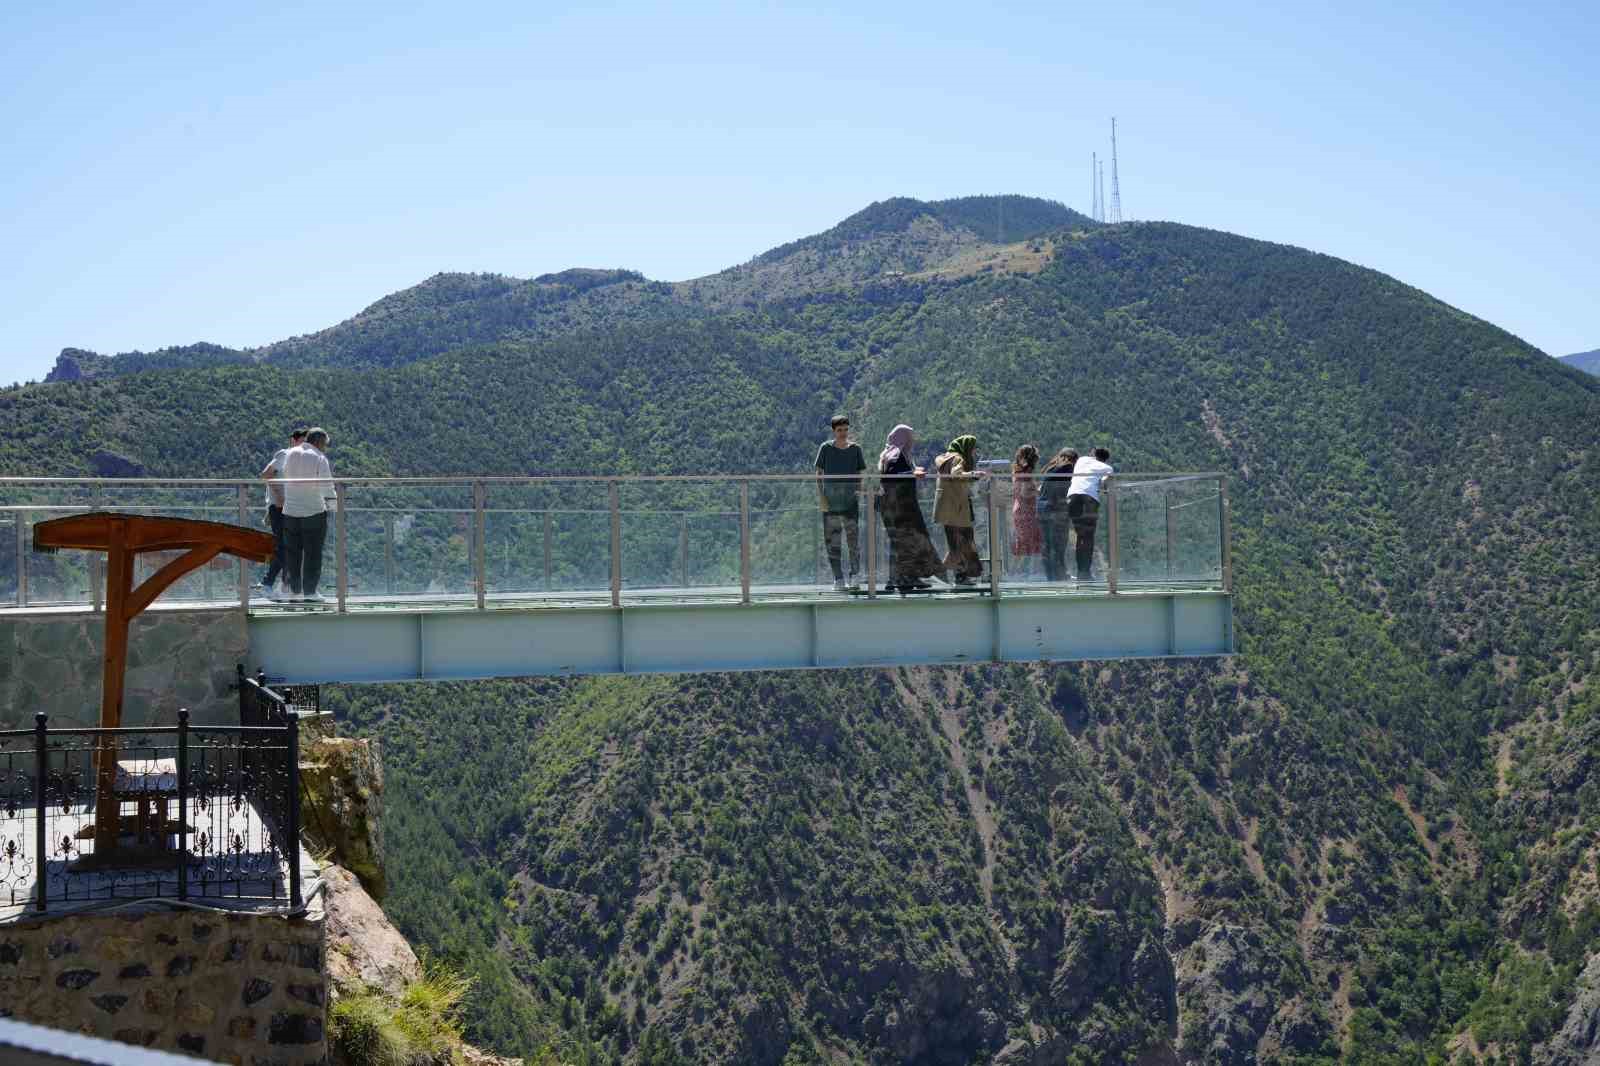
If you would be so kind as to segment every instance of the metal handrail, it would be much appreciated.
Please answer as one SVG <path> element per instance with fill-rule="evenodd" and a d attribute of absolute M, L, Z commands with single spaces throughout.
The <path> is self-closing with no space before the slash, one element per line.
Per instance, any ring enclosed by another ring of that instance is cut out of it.
<path fill-rule="evenodd" d="M 519 515 L 543 518 L 543 588 L 555 591 L 554 516 L 608 516 L 610 605 L 623 606 L 623 588 L 696 588 L 689 580 L 689 519 L 737 520 L 739 547 L 736 572 L 731 557 L 721 556 L 713 569 L 738 578 L 738 603 L 749 604 L 756 586 L 753 523 L 815 513 L 814 502 L 765 508 L 752 506 L 752 486 L 766 484 L 811 488 L 827 480 L 858 485 L 867 518 L 867 598 L 876 599 L 882 538 L 876 522 L 877 486 L 888 480 L 930 480 L 865 471 L 857 474 L 647 475 L 540 475 L 396 478 L 280 479 L 282 484 L 333 484 L 335 607 L 340 614 L 350 609 L 350 589 L 371 583 L 370 573 L 351 574 L 351 526 L 365 515 L 383 516 L 383 586 L 387 595 L 396 594 L 395 556 L 402 528 L 393 516 L 456 516 L 456 532 L 466 517 L 468 595 L 476 609 L 487 609 L 491 595 L 531 593 L 534 574 L 511 576 L 510 543 L 527 544 L 527 527 L 497 525 L 496 546 L 508 544 L 504 576 L 497 580 L 491 575 L 489 516 Z M 1105 477 L 1107 592 L 1117 593 L 1124 580 L 1123 510 L 1145 490 L 1159 490 L 1166 515 L 1166 578 L 1179 583 L 1214 581 L 1216 570 L 1221 570 L 1223 591 L 1231 592 L 1232 561 L 1228 535 L 1227 482 L 1221 473 L 1117 473 Z M 164 479 L 0 478 L 0 486 L 94 486 L 94 501 L 114 508 L 104 489 L 232 487 L 234 499 L 215 503 L 148 503 L 135 509 L 174 514 L 230 515 L 246 526 L 265 508 L 248 497 L 264 483 L 253 479 Z M 1218 500 L 1219 567 L 1188 578 L 1179 572 L 1177 511 Z M 622 507 L 624 486 L 659 483 L 675 485 L 706 484 L 738 489 L 738 509 Z M 575 484 L 605 485 L 607 507 L 599 508 L 489 506 L 491 486 Z M 1010 541 L 1000 533 L 1010 511 L 1001 504 L 1017 497 L 1007 490 L 1013 479 L 1009 472 L 986 471 L 972 485 L 985 495 L 983 511 L 989 520 L 989 594 L 997 598 L 1004 594 L 1001 580 Z M 675 579 L 656 580 L 653 569 L 643 585 L 625 575 L 622 556 L 633 544 L 644 543 L 652 561 L 659 555 L 660 526 L 648 527 L 641 542 L 636 529 L 625 538 L 624 520 L 642 517 L 677 521 Z M 357 506 L 352 499 L 352 487 L 450 485 L 472 492 L 465 506 Z M 80 511 L 79 504 L 0 504 L 0 518 L 10 516 L 15 526 L 17 565 L 15 602 L 22 607 L 33 606 L 29 575 L 26 516 Z M 222 563 L 200 569 L 206 601 L 211 599 L 211 571 L 230 565 L 238 565 L 238 604 L 249 607 L 249 577 L 244 563 Z M 1215 480 L 1217 493 L 1173 503 L 1173 484 Z M 792 554 L 797 525 L 779 525 L 781 551 Z M 99 577 L 91 569 L 89 590 L 93 611 L 103 609 Z M 815 529 L 811 530 L 819 584 L 823 559 L 822 544 Z M 1032 484 L 1072 476 L 1031 473 Z M 425 538 L 439 535 L 437 520 L 420 531 Z M 363 544 L 370 544 L 370 522 L 359 525 Z M 49 603 L 77 603 L 82 590 Z M 457 595 L 453 577 L 445 576 L 450 595 Z M 1132 544 L 1143 544 L 1142 534 L 1134 531 Z M 569 562 L 563 562 L 562 575 L 574 573 Z M 1136 516 L 1131 524 L 1139 528 L 1146 520 Z M 1128 513 L 1147 515 L 1141 507 Z M 370 549 L 356 555 L 367 560 Z M 513 528 L 510 541 L 502 531 Z"/>

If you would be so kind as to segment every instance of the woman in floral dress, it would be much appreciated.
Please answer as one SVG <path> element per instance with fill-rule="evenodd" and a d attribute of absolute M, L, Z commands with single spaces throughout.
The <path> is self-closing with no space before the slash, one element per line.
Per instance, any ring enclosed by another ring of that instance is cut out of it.
<path fill-rule="evenodd" d="M 1021 574 L 1030 574 L 1033 569 L 1033 560 L 1042 554 L 1042 534 L 1037 507 L 1037 492 L 1033 475 L 1039 459 L 1038 449 L 1029 443 L 1017 448 L 1012 465 L 1012 487 L 1013 497 L 1011 519 L 1012 534 L 1011 554 Z"/>

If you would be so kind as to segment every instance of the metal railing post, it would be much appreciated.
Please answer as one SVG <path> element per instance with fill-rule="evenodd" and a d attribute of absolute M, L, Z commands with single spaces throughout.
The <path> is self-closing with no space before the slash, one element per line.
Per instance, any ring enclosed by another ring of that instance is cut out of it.
<path fill-rule="evenodd" d="M 553 579 L 552 531 L 553 521 L 551 513 L 547 509 L 543 515 L 543 562 L 544 584 L 545 590 L 549 591 L 552 587 Z"/>
<path fill-rule="evenodd" d="M 102 612 L 104 605 L 104 557 L 98 552 L 90 553 L 89 564 L 92 610 L 96 613 Z M 92 496 L 92 508 L 97 511 L 101 509 L 102 499 L 102 490 L 97 486 Z"/>
<path fill-rule="evenodd" d="M 291 710 L 286 712 L 286 726 L 288 813 L 289 824 L 287 834 L 286 849 L 290 882 L 290 901 L 292 909 L 298 911 L 303 906 L 299 858 L 300 844 L 301 800 L 298 779 L 299 755 L 299 714 Z"/>
<path fill-rule="evenodd" d="M 485 509 L 486 495 L 484 483 L 476 480 L 473 484 L 474 518 L 474 574 L 476 607 L 480 610 L 485 609 L 486 599 L 486 514 Z"/>
<path fill-rule="evenodd" d="M 866 540 L 867 544 L 866 555 L 867 565 L 866 569 L 868 585 L 867 593 L 868 599 L 876 599 L 878 594 L 877 566 L 878 556 L 878 543 L 877 532 L 878 526 L 876 510 L 877 492 L 869 490 L 866 494 Z"/>
<path fill-rule="evenodd" d="M 1169 579 L 1173 576 L 1176 552 L 1177 522 L 1176 512 L 1171 505 L 1170 489 L 1163 489 L 1163 496 L 1166 518 L 1166 571 Z"/>
<path fill-rule="evenodd" d="M 1000 594 L 1000 583 L 1002 567 L 1000 527 L 997 485 L 992 477 L 988 486 L 987 499 L 990 566 L 990 591 L 992 596 L 997 598 Z"/>
<path fill-rule="evenodd" d="M 46 820 L 47 732 L 47 713 L 35 712 L 35 810 L 36 827 L 35 850 L 35 866 L 37 874 L 37 889 L 36 910 L 46 911 L 48 868 Z"/>
<path fill-rule="evenodd" d="M 27 527 L 26 512 L 19 509 L 15 514 L 15 532 L 17 567 L 17 602 L 19 607 L 27 607 L 28 599 L 27 545 Z"/>
<path fill-rule="evenodd" d="M 386 595 L 392 596 L 394 592 L 395 548 L 395 519 L 393 514 L 385 514 L 385 587 Z"/>
<path fill-rule="evenodd" d="M 620 596 L 622 580 L 620 495 L 618 482 L 614 479 L 608 482 L 608 492 L 610 515 L 610 586 L 611 606 L 620 608 Z"/>
<path fill-rule="evenodd" d="M 349 581 L 348 564 L 348 538 L 345 485 L 341 482 L 335 482 L 336 502 L 335 520 L 336 524 L 336 571 L 337 609 L 338 613 L 346 613 Z"/>
<path fill-rule="evenodd" d="M 1219 482 L 1219 499 L 1220 519 L 1222 582 L 1224 592 L 1231 593 L 1232 587 L 1231 524 L 1231 507 L 1229 499 L 1227 479 L 1224 475 Z"/>
<path fill-rule="evenodd" d="M 1117 494 L 1115 480 L 1109 476 L 1103 482 L 1106 497 L 1107 509 L 1107 560 L 1106 579 L 1108 592 L 1113 595 L 1117 593 L 1120 558 Z"/>
<path fill-rule="evenodd" d="M 749 510 L 749 481 L 740 481 L 740 570 L 741 604 L 751 603 L 751 552 Z"/>
<path fill-rule="evenodd" d="M 185 900 L 188 894 L 188 859 L 187 850 L 188 830 L 187 826 L 188 814 L 188 737 L 190 713 L 187 708 L 181 708 L 178 713 L 177 758 L 178 848 L 178 899 Z"/>
<path fill-rule="evenodd" d="M 687 514 L 681 514 L 680 518 L 678 567 L 679 571 L 679 583 L 682 588 L 688 588 L 688 531 Z"/>
<path fill-rule="evenodd" d="M 248 561 L 242 558 L 238 562 L 237 578 L 239 603 L 241 609 L 248 610 L 250 583 L 247 571 Z M 248 526 L 248 487 L 244 482 L 238 486 L 236 503 L 237 509 L 237 522 L 241 527 Z M 94 558 L 99 559 L 99 553 L 95 553 Z"/>

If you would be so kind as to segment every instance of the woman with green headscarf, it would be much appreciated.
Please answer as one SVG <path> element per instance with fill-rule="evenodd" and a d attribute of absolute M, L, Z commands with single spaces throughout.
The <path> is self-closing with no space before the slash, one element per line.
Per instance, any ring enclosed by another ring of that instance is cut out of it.
<path fill-rule="evenodd" d="M 977 465 L 976 436 L 968 434 L 954 438 L 947 451 L 936 458 L 935 469 L 938 476 L 935 499 L 934 520 L 944 527 L 948 550 L 944 561 L 947 568 L 954 571 L 956 585 L 971 585 L 982 573 L 982 566 L 975 543 L 974 515 L 971 497 L 971 482 L 981 475 Z"/>

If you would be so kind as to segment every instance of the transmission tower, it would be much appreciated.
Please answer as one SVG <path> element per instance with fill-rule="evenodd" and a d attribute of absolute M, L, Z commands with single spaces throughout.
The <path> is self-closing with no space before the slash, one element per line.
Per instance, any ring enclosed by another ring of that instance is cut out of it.
<path fill-rule="evenodd" d="M 1112 158 L 1113 166 L 1112 181 L 1111 222 L 1116 223 L 1122 222 L 1122 213 L 1120 199 L 1120 190 L 1117 164 L 1116 119 L 1112 117 Z"/>

